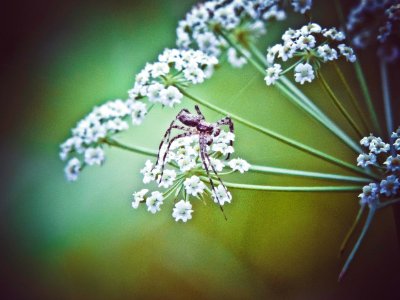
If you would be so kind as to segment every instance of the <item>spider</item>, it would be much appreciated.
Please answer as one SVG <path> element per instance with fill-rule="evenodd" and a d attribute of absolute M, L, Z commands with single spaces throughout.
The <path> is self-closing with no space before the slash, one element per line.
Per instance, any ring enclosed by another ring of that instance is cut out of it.
<path fill-rule="evenodd" d="M 211 162 L 209 155 L 207 151 L 207 146 L 211 146 L 215 137 L 219 136 L 221 131 L 220 126 L 227 125 L 231 133 L 234 133 L 234 126 L 231 117 L 226 117 L 214 123 L 208 123 L 197 105 L 195 105 L 196 114 L 192 114 L 189 110 L 183 109 L 179 112 L 166 131 L 162 140 L 159 146 L 159 149 L 155 166 L 157 166 L 160 160 L 160 152 L 164 143 L 168 144 L 161 161 L 161 172 L 160 181 L 161 181 L 166 161 L 166 157 L 169 151 L 171 145 L 174 141 L 184 137 L 199 135 L 200 157 L 213 191 L 215 191 L 215 186 L 210 174 L 209 166 L 225 189 L 227 192 L 227 190 Z M 183 133 L 177 135 L 170 139 L 172 129 L 176 129 L 184 131 Z M 175 124 L 178 121 L 185 126 Z M 228 160 L 231 154 L 227 154 L 226 160 Z M 233 141 L 230 141 L 230 146 L 233 146 Z M 221 211 L 223 207 L 220 205 Z M 218 197 L 216 192 L 216 197 Z"/>

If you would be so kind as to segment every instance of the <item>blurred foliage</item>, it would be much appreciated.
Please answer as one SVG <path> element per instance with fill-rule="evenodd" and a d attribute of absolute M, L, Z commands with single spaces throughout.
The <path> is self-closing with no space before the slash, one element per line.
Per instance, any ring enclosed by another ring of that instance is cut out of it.
<path fill-rule="evenodd" d="M 114 98 L 124 98 L 134 79 L 134 74 L 166 47 L 173 47 L 175 26 L 194 1 L 161 0 L 124 3 L 119 6 L 111 3 L 83 4 L 65 26 L 37 45 L 35 60 L 33 64 L 30 108 L 25 117 L 24 128 L 15 135 L 13 143 L 18 147 L 17 167 L 11 179 L 3 222 L 9 259 L 10 279 L 25 286 L 26 295 L 43 299 L 200 298 L 245 298 L 354 299 L 394 295 L 399 278 L 399 263 L 398 248 L 390 210 L 379 213 L 344 282 L 339 284 L 335 281 L 344 260 L 337 257 L 338 248 L 355 215 L 358 206 L 357 193 L 293 193 L 234 191 L 232 204 L 226 206 L 227 222 L 214 204 L 194 203 L 194 218 L 187 224 L 176 223 L 171 217 L 172 203 L 165 203 L 160 213 L 153 215 L 146 212 L 144 207 L 134 211 L 130 206 L 130 194 L 142 186 L 139 171 L 146 157 L 109 148 L 106 165 L 85 170 L 77 183 L 69 184 L 63 178 L 63 164 L 58 158 L 58 144 L 66 138 L 71 127 L 95 105 Z M 237 71 L 224 64 L 208 82 L 192 89 L 192 93 L 212 101 L 222 107 L 300 141 L 351 162 L 355 162 L 355 155 L 326 130 L 290 103 L 275 89 L 266 87 L 261 76 L 249 66 Z M 252 163 L 299 169 L 345 173 L 338 168 L 274 141 L 239 125 L 237 129 L 237 154 Z M 155 108 L 141 127 L 132 129 L 118 138 L 128 144 L 155 148 L 169 122 L 182 107 L 193 108 L 193 102 L 185 101 L 173 110 Z M 328 184 L 323 182 L 282 176 L 248 174 L 245 181 L 261 184 L 299 185 Z M 316 82 L 304 88 L 327 111 L 334 111 Z M 323 3 L 314 17 L 328 25 L 334 24 L 333 5 Z M 269 26 L 269 41 L 277 41 L 287 22 Z M 324 69 L 337 87 L 333 71 L 328 65 Z M 205 109 L 208 120 L 222 117 Z M 294 19 L 289 21 L 292 27 L 305 21 Z M 353 70 L 345 65 L 348 77 L 354 78 Z M 350 81 L 358 89 L 355 79 Z"/>

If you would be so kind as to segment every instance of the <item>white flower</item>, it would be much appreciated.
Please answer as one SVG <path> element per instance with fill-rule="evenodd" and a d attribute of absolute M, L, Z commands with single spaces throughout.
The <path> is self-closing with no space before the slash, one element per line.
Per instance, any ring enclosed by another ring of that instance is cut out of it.
<path fill-rule="evenodd" d="M 168 74 L 170 70 L 170 69 L 167 63 L 161 62 L 157 62 L 152 65 L 151 73 L 152 77 L 156 78 L 157 77 Z"/>
<path fill-rule="evenodd" d="M 246 161 L 242 159 L 238 158 L 237 159 L 233 159 L 228 163 L 232 170 L 236 171 L 236 170 L 240 172 L 241 173 L 243 173 L 249 170 L 250 166 L 250 164 Z"/>
<path fill-rule="evenodd" d="M 175 104 L 179 104 L 180 103 L 183 96 L 181 92 L 175 87 L 173 86 L 169 86 L 168 88 L 164 89 L 160 92 L 160 96 L 162 104 L 169 107 L 173 107 Z"/>
<path fill-rule="evenodd" d="M 299 37 L 301 32 L 302 35 L 307 35 L 311 33 L 320 33 L 322 30 L 321 26 L 315 23 L 310 23 L 301 27 L 300 32 L 292 30 L 292 34 L 293 36 L 295 32 L 297 36 L 294 36 L 294 38 Z M 282 38 L 284 39 L 283 36 Z"/>
<path fill-rule="evenodd" d="M 235 140 L 235 134 L 229 131 L 221 131 L 220 133 L 214 141 L 216 143 L 222 143 L 229 144 L 230 142 Z"/>
<path fill-rule="evenodd" d="M 393 145 L 397 151 L 400 151 L 400 138 L 396 139 L 396 140 L 393 144 Z"/>
<path fill-rule="evenodd" d="M 297 41 L 297 45 L 300 50 L 309 49 L 310 49 L 315 47 L 316 41 L 315 37 L 311 35 L 306 35 L 304 36 L 300 36 Z"/>
<path fill-rule="evenodd" d="M 400 171 L 400 155 L 395 155 L 397 156 L 389 156 L 384 163 L 385 164 L 386 164 L 388 169 L 393 172 Z"/>
<path fill-rule="evenodd" d="M 100 147 L 96 147 L 96 148 L 87 148 L 84 155 L 85 163 L 91 166 L 97 164 L 97 165 L 101 165 L 105 159 L 104 152 Z"/>
<path fill-rule="evenodd" d="M 78 178 L 80 171 L 81 167 L 81 163 L 78 158 L 73 158 L 69 160 L 64 170 L 66 178 L 69 181 L 76 181 Z"/>
<path fill-rule="evenodd" d="M 147 113 L 147 111 L 146 104 L 142 102 L 138 101 L 135 101 L 131 106 L 132 114 L 131 112 L 132 124 L 136 125 L 140 125 L 143 121 Z"/>
<path fill-rule="evenodd" d="M 194 175 L 192 177 L 185 179 L 184 184 L 185 188 L 187 193 L 193 196 L 197 196 L 198 194 L 202 194 L 206 186 L 205 185 L 201 180 L 200 182 L 200 178 Z"/>
<path fill-rule="evenodd" d="M 173 185 L 174 182 L 176 178 L 176 173 L 174 170 L 170 170 L 166 169 L 168 170 L 164 170 L 161 180 L 159 184 L 159 187 L 162 187 L 167 188 Z"/>
<path fill-rule="evenodd" d="M 154 214 L 158 211 L 162 210 L 160 208 L 161 204 L 163 204 L 163 200 L 164 200 L 163 196 L 160 192 L 156 191 L 155 191 L 150 194 L 152 195 L 148 197 L 146 201 L 146 204 L 148 208 L 148 211 Z"/>
<path fill-rule="evenodd" d="M 196 65 L 191 64 L 190 66 L 186 68 L 183 72 L 184 77 L 189 81 L 194 84 L 202 83 L 204 81 L 205 77 L 205 75 L 203 71 Z"/>
<path fill-rule="evenodd" d="M 395 175 L 390 175 L 385 179 L 381 181 L 380 186 L 380 192 L 381 194 L 385 194 L 385 196 L 389 197 L 396 194 L 399 189 L 400 185 L 399 180 Z"/>
<path fill-rule="evenodd" d="M 363 153 L 359 155 L 357 159 L 357 166 L 360 166 L 364 168 L 368 166 L 369 165 L 374 165 L 376 162 L 376 155 L 375 155 L 372 153 L 369 154 Z"/>
<path fill-rule="evenodd" d="M 210 157 L 210 160 L 213 167 L 216 172 L 221 172 L 223 169 L 224 168 L 224 164 L 221 160 Z"/>
<path fill-rule="evenodd" d="M 222 185 L 220 185 L 212 191 L 212 196 L 214 200 L 215 203 L 219 203 L 220 205 L 224 205 L 225 203 L 226 202 L 231 203 L 232 197 L 230 192 L 226 190 L 226 188 Z"/>
<path fill-rule="evenodd" d="M 370 142 L 369 149 L 371 152 L 376 154 L 383 153 L 390 151 L 390 145 L 386 143 L 384 143 L 380 137 L 374 139 Z"/>
<path fill-rule="evenodd" d="M 216 143 L 211 145 L 213 146 L 211 147 L 213 151 L 222 153 L 223 155 L 227 155 L 232 153 L 234 152 L 234 148 L 231 146 L 225 143 Z"/>
<path fill-rule="evenodd" d="M 282 71 L 281 65 L 279 64 L 275 64 L 272 66 L 267 68 L 266 71 L 266 75 L 264 79 L 267 85 L 270 85 L 275 83 L 279 78 L 279 76 Z"/>
<path fill-rule="evenodd" d="M 190 157 L 186 156 L 177 160 L 177 163 L 179 167 L 182 172 L 186 172 L 196 167 L 196 163 L 195 160 Z"/>
<path fill-rule="evenodd" d="M 183 220 L 181 221 L 186 222 L 188 222 L 186 221 L 192 218 L 192 212 L 193 212 L 191 203 L 188 201 L 180 200 L 180 201 L 176 203 L 174 209 L 173 207 L 173 211 L 172 215 L 175 219 L 175 221 Z"/>
<path fill-rule="evenodd" d="M 329 61 L 335 60 L 338 58 L 337 55 L 337 51 L 329 46 L 330 45 L 324 44 L 326 45 L 319 46 L 317 49 L 317 51 L 319 55 L 323 60 L 324 62 Z"/>
<path fill-rule="evenodd" d="M 359 196 L 361 205 L 366 204 L 367 204 L 371 207 L 373 207 L 378 203 L 379 199 L 379 192 L 378 185 L 375 183 L 371 183 L 368 185 L 364 186 L 362 190 L 363 191 Z"/>
<path fill-rule="evenodd" d="M 148 86 L 146 95 L 148 98 L 150 102 L 154 102 L 155 103 L 160 102 L 162 101 L 161 94 L 162 91 L 165 90 L 165 86 L 157 82 L 155 82 Z"/>
<path fill-rule="evenodd" d="M 369 147 L 371 142 L 377 138 L 371 134 L 367 137 L 363 137 L 360 141 L 360 144 L 365 147 Z"/>
<path fill-rule="evenodd" d="M 148 159 L 145 163 L 145 167 L 139 171 L 141 172 L 139 173 L 143 174 L 143 183 L 146 184 L 150 183 L 150 182 L 155 180 L 156 176 L 159 172 L 159 170 L 158 166 L 156 167 L 154 167 L 153 163 L 149 160 Z"/>
<path fill-rule="evenodd" d="M 356 60 L 356 56 L 352 48 L 344 44 L 340 44 L 339 46 L 338 44 L 338 49 L 339 49 L 341 54 L 345 57 L 346 57 L 347 60 L 351 62 L 355 62 Z"/>
<path fill-rule="evenodd" d="M 143 189 L 139 191 L 132 194 L 133 198 L 132 204 L 132 208 L 137 209 L 141 201 L 142 202 L 144 199 L 144 197 L 149 190 L 147 189 Z"/>
<path fill-rule="evenodd" d="M 305 81 L 311 82 L 315 77 L 314 72 L 312 66 L 308 63 L 303 64 L 302 62 L 295 67 L 295 81 L 301 83 L 299 84 L 304 84 Z"/>

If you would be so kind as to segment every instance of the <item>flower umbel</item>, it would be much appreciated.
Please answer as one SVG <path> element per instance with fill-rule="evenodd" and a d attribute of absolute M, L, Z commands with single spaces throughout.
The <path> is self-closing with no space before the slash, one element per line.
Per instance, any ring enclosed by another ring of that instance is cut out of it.
<path fill-rule="evenodd" d="M 192 206 L 189 200 L 193 197 L 199 199 L 212 198 L 221 208 L 226 202 L 230 203 L 233 198 L 220 177 L 237 171 L 243 173 L 249 170 L 250 166 L 245 160 L 238 158 L 229 160 L 229 156 L 234 152 L 233 143 L 235 137 L 233 131 L 233 124 L 228 117 L 214 123 L 207 123 L 199 108 L 196 106 L 197 115 L 191 114 L 186 110 L 182 110 L 178 115 L 175 121 L 180 121 L 183 125 L 177 125 L 173 121 L 160 145 L 160 150 L 155 165 L 148 160 L 141 171 L 144 184 L 152 183 L 157 186 L 157 191 L 153 191 L 150 197 L 145 200 L 147 189 L 133 194 L 134 199 L 132 207 L 137 208 L 141 202 L 145 201 L 150 212 L 155 213 L 160 210 L 160 206 L 166 198 L 176 199 L 180 197 L 184 199 L 176 203 L 172 214 L 176 221 L 180 220 L 185 222 L 192 217 Z M 173 128 L 184 132 L 171 138 L 170 136 Z M 219 127 L 228 124 L 230 131 L 224 131 Z M 170 165 L 173 169 L 165 168 L 166 164 Z M 159 188 L 164 188 L 164 192 L 159 192 Z M 218 186 L 214 185 L 217 180 L 219 182 Z M 224 156 L 228 163 L 223 162 Z"/>
<path fill-rule="evenodd" d="M 267 50 L 267 62 L 269 65 L 266 70 L 267 75 L 265 78 L 267 85 L 274 84 L 279 77 L 294 68 L 295 81 L 301 84 L 314 81 L 315 74 L 319 69 L 321 64 L 337 60 L 342 56 L 348 61 L 353 62 L 357 59 L 351 47 L 344 44 L 345 34 L 335 28 L 324 29 L 319 25 L 315 23 L 310 23 L 296 30 L 288 29 L 282 36 L 283 43 L 274 45 Z M 279 58 L 283 63 L 293 58 L 296 58 L 296 62 L 282 71 L 282 65 L 276 62 Z"/>

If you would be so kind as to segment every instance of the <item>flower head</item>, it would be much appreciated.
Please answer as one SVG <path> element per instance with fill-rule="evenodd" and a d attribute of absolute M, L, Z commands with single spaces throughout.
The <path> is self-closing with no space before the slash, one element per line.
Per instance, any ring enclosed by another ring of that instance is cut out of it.
<path fill-rule="evenodd" d="M 148 63 L 136 76 L 134 86 L 128 93 L 131 99 L 139 99 L 146 97 L 151 102 L 160 104 L 168 107 L 172 107 L 180 103 L 183 96 L 179 88 L 183 88 L 189 85 L 201 83 L 212 75 L 214 68 L 218 61 L 214 56 L 208 55 L 201 51 L 197 50 L 191 50 L 165 49 L 163 53 L 158 56 L 158 61 L 152 63 Z"/>
<path fill-rule="evenodd" d="M 286 1 L 238 0 L 233 1 L 215 0 L 210 0 L 203 3 L 196 4 L 186 15 L 185 19 L 180 21 L 176 31 L 177 35 L 177 39 L 176 43 L 179 48 L 186 49 L 198 49 L 209 55 L 218 57 L 227 50 L 228 62 L 235 67 L 241 67 L 247 62 L 247 58 L 251 55 L 245 49 L 244 45 L 252 42 L 257 38 L 266 33 L 266 23 L 275 20 L 282 20 L 286 18 Z M 293 0 L 289 2 L 294 11 L 303 14 L 311 8 L 312 0 Z M 231 47 L 225 38 L 227 35 L 231 36 L 241 49 L 240 55 L 235 48 Z"/>
<path fill-rule="evenodd" d="M 83 161 L 87 166 L 98 165 L 102 165 L 105 160 L 104 146 L 107 142 L 107 139 L 129 128 L 128 118 L 131 117 L 131 123 L 134 125 L 140 125 L 147 112 L 146 105 L 142 102 L 138 100 L 118 100 L 109 101 L 104 104 L 94 108 L 90 113 L 77 123 L 77 124 L 72 130 L 72 136 L 68 138 L 65 142 L 60 145 L 60 158 L 64 160 L 73 157 L 67 164 L 65 171 L 66 178 L 70 181 L 77 180 Z"/>
<path fill-rule="evenodd" d="M 190 201 L 192 197 L 204 199 L 210 198 L 221 205 L 231 202 L 232 196 L 223 183 L 222 178 L 225 174 L 229 174 L 233 172 L 243 173 L 249 170 L 250 166 L 246 161 L 240 158 L 235 158 L 228 160 L 225 164 L 222 160 L 224 155 L 231 153 L 235 150 L 230 144 L 235 139 L 235 135 L 231 132 L 221 130 L 218 135 L 214 138 L 213 144 L 207 148 L 207 154 L 209 159 L 203 161 L 200 152 L 199 139 L 199 135 L 191 135 L 174 140 L 169 148 L 164 145 L 160 148 L 159 159 L 156 165 L 148 159 L 145 163 L 145 166 L 140 171 L 143 176 L 143 182 L 146 184 L 156 184 L 157 191 L 152 192 L 150 196 L 146 197 L 149 191 L 147 188 L 133 194 L 133 199 L 132 206 L 136 208 L 143 202 L 146 203 L 148 211 L 155 213 L 160 210 L 160 206 L 165 199 L 172 198 L 176 201 L 178 199 L 185 199 L 180 201 L 175 204 L 172 215 L 176 221 L 180 220 L 185 222 L 191 218 L 193 210 L 192 205 Z M 168 164 L 175 169 L 164 168 Z M 216 185 L 217 180 L 222 180 Z M 161 159 L 165 157 L 165 162 Z M 225 170 L 225 173 L 219 173 Z"/>
<path fill-rule="evenodd" d="M 267 85 L 274 84 L 281 74 L 285 73 L 294 67 L 295 81 L 301 84 L 315 80 L 315 72 L 319 70 L 321 64 L 336 60 L 343 56 L 347 61 L 354 62 L 356 58 L 351 47 L 346 45 L 342 42 L 345 38 L 345 34 L 335 28 L 324 29 L 319 25 L 315 23 L 310 23 L 296 30 L 289 28 L 282 36 L 283 43 L 275 45 L 267 49 L 267 61 L 269 65 L 266 70 L 267 75 L 265 78 Z M 282 71 L 282 65 L 276 61 L 280 59 L 283 63 L 290 60 L 295 57 L 298 60 L 293 65 Z"/>

